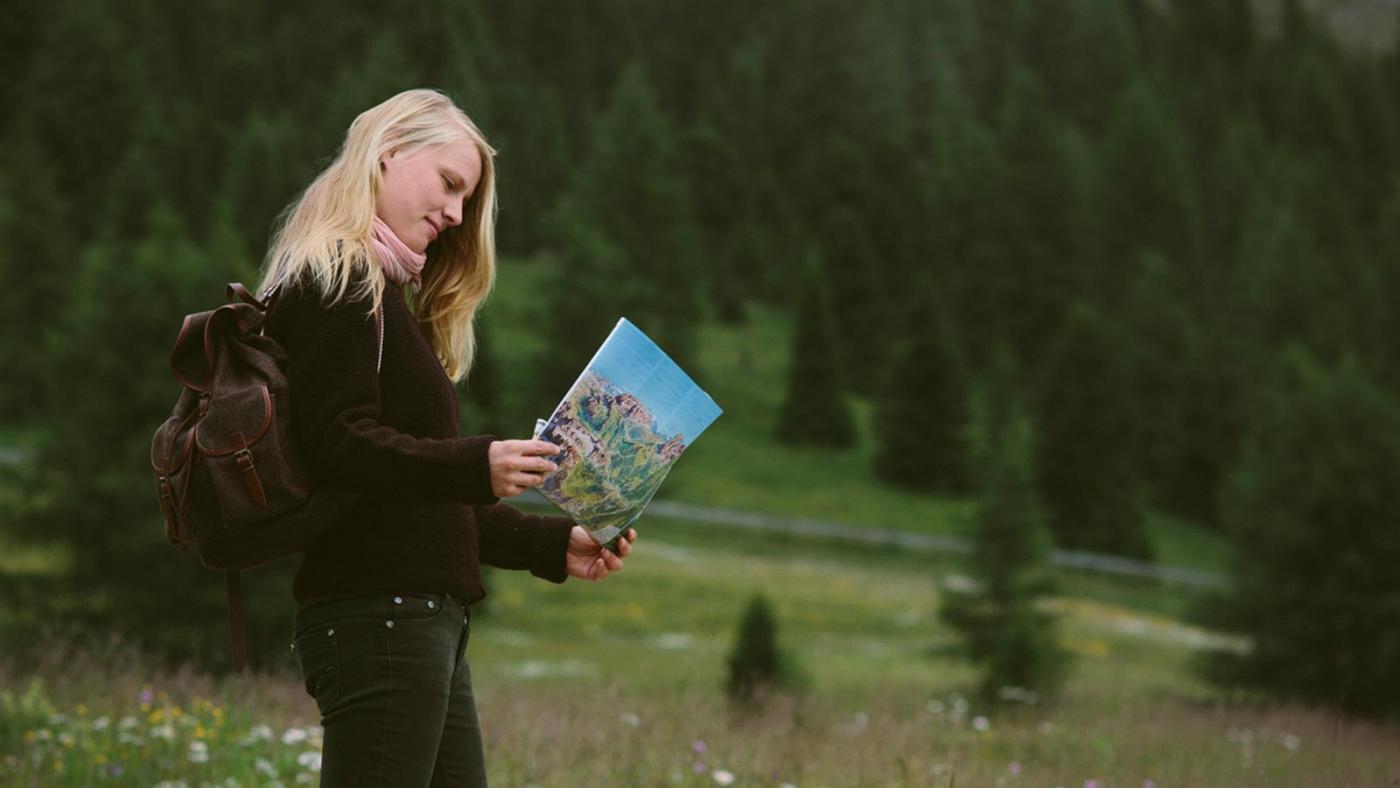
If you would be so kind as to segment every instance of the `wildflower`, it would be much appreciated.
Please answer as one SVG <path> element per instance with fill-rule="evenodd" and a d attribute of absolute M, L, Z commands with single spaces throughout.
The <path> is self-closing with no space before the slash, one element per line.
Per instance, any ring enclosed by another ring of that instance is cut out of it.
<path fill-rule="evenodd" d="M 721 769 L 717 769 L 711 774 L 717 784 L 727 786 L 733 784 L 735 777 L 731 772 Z"/>
<path fill-rule="evenodd" d="M 1150 779 L 1146 779 L 1143 783 L 1143 788 L 1156 788 L 1156 785 L 1154 781 Z"/>
<path fill-rule="evenodd" d="M 304 729 L 293 727 L 284 732 L 282 738 L 282 742 L 288 745 L 292 745 L 304 742 L 307 738 L 307 733 Z"/>
<path fill-rule="evenodd" d="M 1090 779 L 1085 781 L 1083 788 L 1098 788 L 1098 783 L 1096 779 Z"/>
<path fill-rule="evenodd" d="M 58 741 L 63 746 L 70 749 L 74 747 L 76 743 L 76 739 L 72 733 L 65 731 L 58 734 Z"/>
<path fill-rule="evenodd" d="M 634 727 L 639 726 L 641 722 L 640 718 L 637 714 L 630 712 L 625 712 L 620 716 L 623 722 Z"/>
<path fill-rule="evenodd" d="M 88 709 L 84 704 L 78 704 L 75 709 L 76 714 L 79 716 L 86 716 Z"/>
<path fill-rule="evenodd" d="M 108 772 L 110 776 L 119 777 L 124 774 L 124 767 L 119 764 L 114 764 L 108 767 Z"/>
<path fill-rule="evenodd" d="M 694 773 L 699 774 L 704 773 L 706 767 L 704 763 L 697 760 L 693 765 L 692 769 Z"/>
<path fill-rule="evenodd" d="M 209 759 L 209 754 L 207 742 L 199 741 L 191 741 L 188 747 L 188 758 L 191 762 L 200 763 L 206 763 Z"/>
<path fill-rule="evenodd" d="M 273 733 L 270 727 L 264 724 L 260 724 L 250 729 L 247 735 L 247 740 L 252 741 L 270 741 L 273 737 Z"/>
<path fill-rule="evenodd" d="M 986 717 L 979 715 L 972 720 L 972 727 L 979 732 L 987 732 L 990 728 L 990 722 Z"/>
<path fill-rule="evenodd" d="M 196 725 L 193 735 L 198 739 L 202 739 L 207 735 L 208 731 L 201 725 Z"/>
<path fill-rule="evenodd" d="M 110 721 L 108 717 L 102 716 L 93 721 L 93 731 L 104 731 L 109 727 Z"/>
<path fill-rule="evenodd" d="M 255 769 L 259 774 L 270 777 L 277 777 L 278 773 L 276 768 L 268 759 L 261 757 L 256 757 L 254 763 Z"/>
<path fill-rule="evenodd" d="M 154 698 L 153 692 L 148 687 L 142 690 L 139 697 L 140 703 L 144 706 L 150 704 Z"/>
<path fill-rule="evenodd" d="M 1008 770 L 1011 774 L 1015 775 L 1019 775 L 1021 772 L 1021 766 L 1018 762 L 1012 761 L 1008 766 Z"/>
<path fill-rule="evenodd" d="M 168 723 L 152 727 L 149 732 L 151 736 L 168 740 L 173 740 L 176 734 L 173 726 Z"/>
<path fill-rule="evenodd" d="M 123 717 L 119 724 L 119 728 L 122 730 L 127 730 L 138 725 L 137 719 L 133 715 L 128 715 Z"/>
<path fill-rule="evenodd" d="M 1291 734 L 1285 734 L 1282 738 L 1282 743 L 1284 747 L 1290 751 L 1295 751 L 1300 747 L 1301 741 L 1298 736 Z"/>
<path fill-rule="evenodd" d="M 698 754 L 702 754 L 706 752 L 707 746 L 703 740 L 697 739 L 692 743 L 692 750 Z"/>
<path fill-rule="evenodd" d="M 300 773 L 295 777 L 295 782 L 300 784 L 305 783 L 311 783 L 314 778 L 308 773 Z"/>
<path fill-rule="evenodd" d="M 322 754 L 313 750 L 309 750 L 300 754 L 297 759 L 298 765 L 313 772 L 318 772 L 321 768 Z"/>

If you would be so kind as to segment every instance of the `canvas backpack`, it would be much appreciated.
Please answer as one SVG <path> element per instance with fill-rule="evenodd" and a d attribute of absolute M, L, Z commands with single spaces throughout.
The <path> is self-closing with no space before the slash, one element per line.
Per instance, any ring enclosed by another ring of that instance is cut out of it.
<path fill-rule="evenodd" d="M 151 462 L 167 540 L 185 550 L 194 545 L 205 568 L 225 572 L 234 670 L 241 673 L 246 657 L 238 573 L 303 550 L 359 500 L 354 492 L 317 485 L 294 441 L 288 404 L 287 351 L 263 330 L 277 298 L 277 285 L 259 299 L 239 283 L 228 284 L 224 306 L 186 316 L 172 352 L 171 367 L 183 389 L 170 415 L 153 434 Z M 384 336 L 381 305 L 375 316 L 381 362 Z"/>

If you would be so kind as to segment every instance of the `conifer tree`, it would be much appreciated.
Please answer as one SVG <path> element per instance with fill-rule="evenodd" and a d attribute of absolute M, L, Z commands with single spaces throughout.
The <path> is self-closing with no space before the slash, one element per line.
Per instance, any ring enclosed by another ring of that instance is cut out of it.
<path fill-rule="evenodd" d="M 494 340 L 494 331 L 491 320 L 479 316 L 475 322 L 476 348 L 472 369 L 462 383 L 460 399 L 464 409 L 463 422 L 464 432 L 471 434 L 513 435 L 532 426 L 528 424 L 517 425 L 515 430 L 505 420 L 502 410 L 501 392 L 503 388 Z"/>
<path fill-rule="evenodd" d="M 1152 551 L 1144 526 L 1144 503 L 1136 468 L 1135 402 L 1131 398 L 1130 357 L 1120 329 L 1093 308 L 1081 303 L 1072 309 L 1051 358 L 1037 404 L 1042 430 L 1037 446 L 1037 463 L 1042 497 L 1046 504 L 1050 526 L 1059 547 L 1147 558 Z"/>
<path fill-rule="evenodd" d="M 560 209 L 569 215 L 555 225 L 573 224 L 573 231 L 598 235 L 589 247 L 607 246 L 621 265 L 606 281 L 584 282 L 586 277 L 596 276 L 596 267 L 562 266 L 551 302 L 554 310 L 585 309 L 598 310 L 609 329 L 619 316 L 626 316 L 656 342 L 683 369 L 700 382 L 696 333 L 702 295 L 708 291 L 708 273 L 692 253 L 697 246 L 689 188 L 677 161 L 675 124 L 659 106 L 642 66 L 633 63 L 619 75 L 606 109 L 593 121 L 589 153 L 575 173 Z M 624 293 L 599 302 L 567 305 L 560 302 L 581 299 L 580 289 L 622 289 Z M 593 352 L 561 360 L 576 373 Z"/>
<path fill-rule="evenodd" d="M 855 438 L 854 423 L 841 385 L 826 291 L 821 273 L 818 252 L 811 246 L 808 253 L 808 265 L 801 287 L 798 315 L 790 366 L 787 395 L 781 411 L 776 433 L 778 439 L 787 443 L 828 448 L 845 448 L 853 445 Z"/>
<path fill-rule="evenodd" d="M 1269 382 L 1268 393 L 1254 413 L 1244 455 L 1229 479 L 1223 514 L 1234 546 L 1233 592 L 1211 599 L 1205 609 L 1209 622 L 1248 637 L 1252 647 L 1242 654 L 1221 653 L 1204 664 L 1208 675 L 1225 682 L 1265 688 L 1273 693 L 1335 708 L 1376 715 L 1400 713 L 1400 675 L 1393 669 L 1400 647 L 1400 532 L 1396 521 L 1400 495 L 1400 398 L 1377 385 L 1361 360 L 1351 355 L 1327 365 L 1296 344 L 1284 351 L 1280 375 Z"/>
<path fill-rule="evenodd" d="M 973 575 L 977 586 L 968 592 L 947 588 L 939 616 L 962 636 L 967 654 L 983 668 L 980 690 L 986 700 L 995 700 L 1003 688 L 1013 687 L 1045 695 L 1054 695 L 1067 667 L 1067 656 L 1058 644 L 1054 619 L 1037 605 L 1054 587 L 1048 556 L 1051 540 L 1036 490 L 1034 467 L 1034 429 L 1028 411 L 1016 391 L 1012 356 L 1002 345 L 988 373 L 979 382 L 970 399 L 967 441 L 979 501 L 975 516 Z"/>
<path fill-rule="evenodd" d="M 955 493 L 966 491 L 968 478 L 966 453 L 963 438 L 967 398 L 966 371 L 953 347 L 948 317 L 931 298 L 921 298 L 897 335 L 892 363 L 886 368 L 875 411 L 876 451 L 873 464 L 878 478 L 904 487 L 931 492 Z"/>
<path fill-rule="evenodd" d="M 726 659 L 727 674 L 725 692 L 730 701 L 742 709 L 749 709 L 761 704 L 764 698 L 773 692 L 784 689 L 801 693 L 809 687 L 810 680 L 795 660 L 793 656 L 779 645 L 777 620 L 767 596 L 760 592 L 753 595 L 740 622 L 733 647 Z"/>
<path fill-rule="evenodd" d="M 25 487 L 24 515 L 15 526 L 31 537 L 71 545 L 74 558 L 67 580 L 77 587 L 103 589 L 108 606 L 76 614 L 102 615 L 96 624 L 119 627 L 144 639 L 151 651 L 173 658 L 217 658 L 226 656 L 222 584 L 190 551 L 183 556 L 164 539 L 148 463 L 152 435 L 177 399 L 181 388 L 169 369 L 168 352 L 178 333 L 182 315 L 221 304 L 230 268 L 228 251 L 188 239 L 177 211 L 160 201 L 151 208 L 141 239 L 125 242 L 111 241 L 86 247 L 70 275 L 71 295 L 56 316 L 56 325 L 45 346 L 51 360 L 46 368 L 45 405 L 40 417 L 46 427 L 33 460 L 32 477 Z M 112 462 L 112 457 L 139 458 L 139 462 Z"/>

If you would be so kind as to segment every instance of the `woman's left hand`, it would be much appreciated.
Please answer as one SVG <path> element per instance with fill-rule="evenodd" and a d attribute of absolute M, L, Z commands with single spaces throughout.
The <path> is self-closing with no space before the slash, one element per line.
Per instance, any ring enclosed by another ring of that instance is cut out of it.
<path fill-rule="evenodd" d="M 616 544 L 617 554 L 605 549 L 592 538 L 582 526 L 575 525 L 571 532 L 566 558 L 566 569 L 569 576 L 596 582 L 604 579 L 612 572 L 621 571 L 623 567 L 623 559 L 629 555 L 636 538 L 635 529 L 630 529 L 618 539 Z"/>

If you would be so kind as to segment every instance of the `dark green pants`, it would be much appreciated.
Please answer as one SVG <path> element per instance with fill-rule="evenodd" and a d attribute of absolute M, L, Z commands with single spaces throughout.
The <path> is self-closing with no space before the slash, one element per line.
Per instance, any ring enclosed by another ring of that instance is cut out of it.
<path fill-rule="evenodd" d="M 401 592 L 329 595 L 297 603 L 292 647 L 308 694 L 317 702 L 324 730 L 321 782 L 326 786 L 486 786 L 482 738 L 465 654 L 470 630 L 470 611 L 460 600 L 443 593 Z"/>

